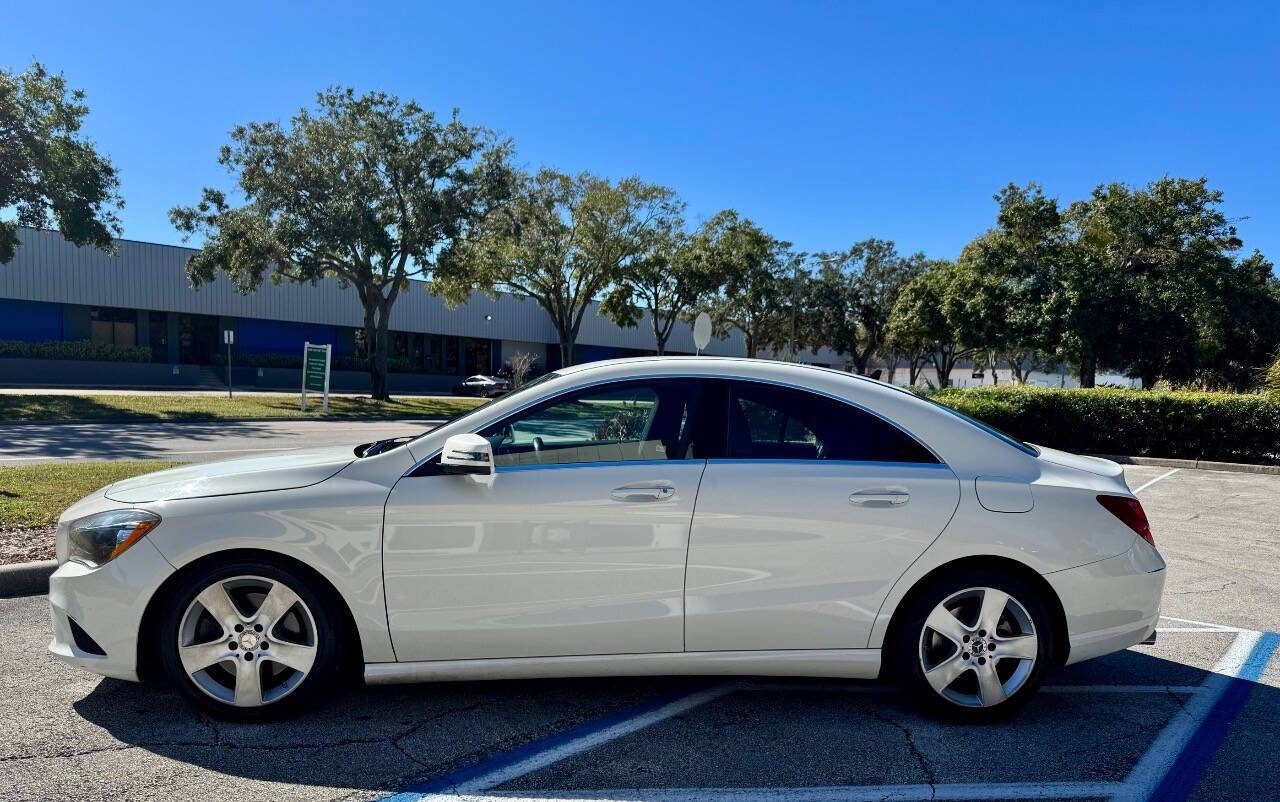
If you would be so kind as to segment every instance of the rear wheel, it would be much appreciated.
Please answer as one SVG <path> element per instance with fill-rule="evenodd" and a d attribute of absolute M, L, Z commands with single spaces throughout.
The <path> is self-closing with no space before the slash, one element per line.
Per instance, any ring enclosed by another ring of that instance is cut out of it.
<path fill-rule="evenodd" d="M 220 717 L 235 719 L 273 718 L 291 714 L 313 704 L 319 693 L 337 680 L 342 643 L 334 602 L 308 577 L 279 565 L 237 561 L 213 565 L 189 575 L 176 591 L 160 623 L 160 656 L 167 678 L 192 703 Z"/>
<path fill-rule="evenodd" d="M 975 721 L 997 719 L 1016 710 L 1037 691 L 1050 656 L 1053 637 L 1050 620 L 1042 601 L 1025 583 L 1001 573 L 965 572 L 941 579 L 914 600 L 896 646 L 895 664 L 908 691 L 930 709 L 948 717 Z"/>

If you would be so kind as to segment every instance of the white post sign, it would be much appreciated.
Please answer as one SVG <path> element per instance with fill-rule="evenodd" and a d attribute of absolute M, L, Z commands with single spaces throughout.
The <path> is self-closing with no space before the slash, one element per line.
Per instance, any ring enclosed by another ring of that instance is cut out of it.
<path fill-rule="evenodd" d="M 710 316 L 705 312 L 701 312 L 694 321 L 693 332 L 694 342 L 697 356 L 708 346 L 711 338 L 712 330 L 712 322 Z"/>
<path fill-rule="evenodd" d="M 231 347 L 234 342 L 234 331 L 230 329 L 223 330 L 224 339 L 227 349 L 227 371 L 228 393 L 229 398 L 233 398 L 232 379 Z"/>
<path fill-rule="evenodd" d="M 323 413 L 327 414 L 330 378 L 330 370 L 332 346 L 328 344 L 321 345 L 305 342 L 301 404 L 301 411 L 307 411 L 307 391 L 323 393 Z"/>

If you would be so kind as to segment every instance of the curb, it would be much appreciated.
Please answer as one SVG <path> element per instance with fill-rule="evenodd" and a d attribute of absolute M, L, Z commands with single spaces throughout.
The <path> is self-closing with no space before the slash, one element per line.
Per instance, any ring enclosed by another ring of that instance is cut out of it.
<path fill-rule="evenodd" d="M 0 565 L 0 598 L 7 598 L 47 594 L 49 586 L 49 577 L 57 568 L 57 560 L 46 560 L 4 565 Z"/>
<path fill-rule="evenodd" d="M 451 418 L 416 418 L 347 416 L 330 414 L 313 417 L 264 417 L 230 418 L 201 417 L 193 418 L 112 418 L 78 419 L 13 420 L 0 422 L 0 429 L 11 427 L 102 424 L 111 425 L 205 424 L 224 424 L 270 422 L 321 422 L 344 423 L 349 422 L 394 423 L 440 425 Z"/>
<path fill-rule="evenodd" d="M 1099 457 L 1123 464 L 1140 465 L 1158 467 L 1193 469 L 1266 475 L 1280 475 L 1280 465 L 1267 465 L 1224 462 L 1207 460 L 1145 457 L 1099 454 L 1090 454 Z"/>

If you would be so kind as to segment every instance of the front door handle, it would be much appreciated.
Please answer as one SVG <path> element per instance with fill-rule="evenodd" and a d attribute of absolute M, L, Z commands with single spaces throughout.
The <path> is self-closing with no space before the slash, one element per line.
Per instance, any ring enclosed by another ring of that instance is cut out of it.
<path fill-rule="evenodd" d="M 910 494 L 903 488 L 874 488 L 857 491 L 849 496 L 850 503 L 859 506 L 877 508 L 885 508 L 901 506 L 909 502 Z"/>
<path fill-rule="evenodd" d="M 663 501 L 673 498 L 677 492 L 673 485 L 663 484 L 630 485 L 616 488 L 611 492 L 611 497 L 617 501 L 628 502 L 646 502 Z"/>

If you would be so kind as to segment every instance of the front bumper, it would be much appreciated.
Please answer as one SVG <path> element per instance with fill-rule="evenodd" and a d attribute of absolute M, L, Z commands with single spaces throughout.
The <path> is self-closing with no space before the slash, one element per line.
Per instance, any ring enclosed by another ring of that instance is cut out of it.
<path fill-rule="evenodd" d="M 94 570 L 75 562 L 65 562 L 49 578 L 49 597 L 53 627 L 53 638 L 49 646 L 50 653 L 63 662 L 104 676 L 133 681 L 138 681 L 137 664 L 138 636 L 146 604 L 159 586 L 174 570 L 152 543 L 145 537 L 118 558 Z M 82 630 L 79 643 L 73 630 L 72 621 Z"/>
<path fill-rule="evenodd" d="M 1166 573 L 1164 562 L 1155 548 L 1140 538 L 1136 538 L 1130 550 L 1118 556 L 1070 569 L 1043 575 L 1057 593 L 1065 611 L 1070 647 L 1067 665 L 1121 650 L 1145 642 L 1153 634 L 1158 620 Z"/>

